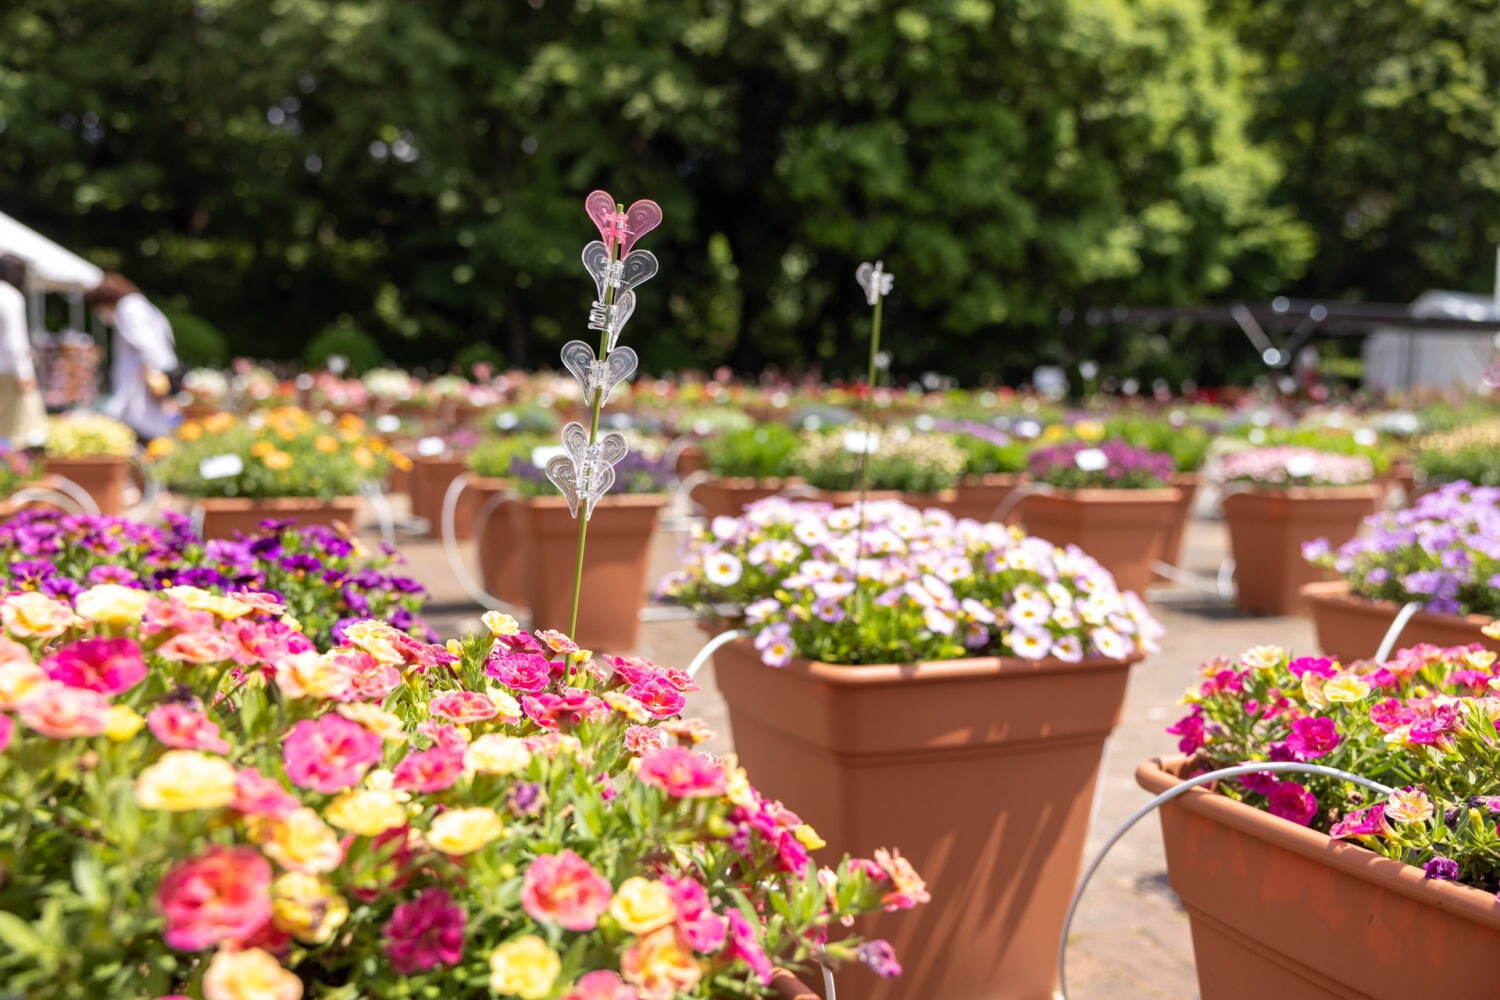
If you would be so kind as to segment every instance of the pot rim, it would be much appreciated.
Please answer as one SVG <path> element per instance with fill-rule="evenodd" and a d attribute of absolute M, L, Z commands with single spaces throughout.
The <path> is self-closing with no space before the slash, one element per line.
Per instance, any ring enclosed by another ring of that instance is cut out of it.
<path fill-rule="evenodd" d="M 668 492 L 655 493 L 625 494 L 607 494 L 597 502 L 596 509 L 602 507 L 664 507 L 671 497 Z M 543 496 L 517 497 L 517 500 L 528 506 L 545 509 L 558 508 L 567 509 L 567 500 L 560 495 L 545 495 Z"/>
<path fill-rule="evenodd" d="M 1227 504 L 1239 497 L 1254 497 L 1262 499 L 1297 500 L 1362 500 L 1378 498 L 1382 492 L 1380 485 L 1373 481 L 1366 484 L 1343 486 L 1296 486 L 1284 488 L 1256 485 L 1239 489 L 1221 499 L 1221 504 Z M 1221 489 L 1236 484 L 1218 482 Z"/>
<path fill-rule="evenodd" d="M 1500 909 L 1493 894 L 1466 885 L 1427 878 L 1420 868 L 1379 855 L 1352 842 L 1332 839 L 1328 835 L 1199 787 L 1180 796 L 1175 802 L 1198 816 L 1317 862 L 1346 875 L 1500 931 Z M 1135 774 L 1137 785 L 1156 795 L 1180 784 L 1179 772 L 1191 759 L 1184 755 L 1149 758 L 1138 765 Z"/>
<path fill-rule="evenodd" d="M 1402 606 L 1390 601 L 1365 597 L 1353 594 L 1347 580 L 1329 581 L 1317 581 L 1303 585 L 1301 592 L 1304 599 L 1313 604 L 1354 606 L 1363 609 L 1375 609 L 1391 615 L 1398 614 Z M 1477 614 L 1454 614 L 1448 615 L 1419 610 L 1412 617 L 1413 622 L 1421 621 L 1448 624 L 1458 621 L 1480 628 L 1497 619 Z"/>
<path fill-rule="evenodd" d="M 1135 488 L 1087 487 L 1073 489 L 1050 487 L 1048 492 L 1033 494 L 1025 499 L 1060 499 L 1088 503 L 1122 503 L 1135 504 L 1176 503 L 1181 499 L 1181 487 L 1169 485 L 1161 487 Z"/>
<path fill-rule="evenodd" d="M 999 675 L 1022 676 L 1105 672 L 1127 668 L 1144 659 L 1146 654 L 1139 651 L 1120 659 L 1094 658 L 1071 663 L 1051 658 L 1033 661 L 1017 657 L 971 657 L 942 661 L 923 661 L 907 664 L 880 664 L 840 665 L 795 656 L 784 668 L 764 667 L 769 670 L 788 672 L 833 685 L 854 687 L 900 683 L 914 684 L 945 681 L 962 681 Z M 759 662 L 759 658 L 749 638 L 737 638 L 726 645 L 738 647 Z"/>
<path fill-rule="evenodd" d="M 206 509 L 232 510 L 271 509 L 299 510 L 337 508 L 345 509 L 358 506 L 361 500 L 359 496 L 338 496 L 330 498 L 306 497 L 281 497 L 259 498 L 237 497 L 187 497 L 193 505 Z"/>

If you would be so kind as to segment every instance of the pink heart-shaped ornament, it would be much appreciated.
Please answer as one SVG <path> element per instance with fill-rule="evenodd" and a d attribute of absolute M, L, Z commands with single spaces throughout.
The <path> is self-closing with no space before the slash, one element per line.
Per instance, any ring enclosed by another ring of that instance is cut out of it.
<path fill-rule="evenodd" d="M 585 201 L 586 212 L 595 224 L 606 247 L 619 246 L 621 258 L 628 254 L 639 239 L 659 226 L 662 220 L 662 213 L 658 204 L 648 198 L 635 201 L 623 214 L 617 211 L 617 202 L 608 192 L 597 190 L 588 195 Z"/>

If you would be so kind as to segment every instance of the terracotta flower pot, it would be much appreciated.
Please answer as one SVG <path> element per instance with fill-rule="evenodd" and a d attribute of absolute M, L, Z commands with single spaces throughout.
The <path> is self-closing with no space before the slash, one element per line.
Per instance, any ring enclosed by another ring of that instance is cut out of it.
<path fill-rule="evenodd" d="M 684 478 L 706 469 L 706 456 L 703 448 L 698 444 L 688 444 L 679 451 L 676 459 L 675 468 L 676 475 L 680 478 Z"/>
<path fill-rule="evenodd" d="M 517 500 L 507 496 L 511 488 L 508 480 L 501 478 L 475 478 L 468 488 L 474 492 L 476 548 L 483 586 L 491 595 L 510 605 L 524 607 L 530 599 L 526 582 L 526 569 L 522 560 L 522 545 L 515 532 L 510 507 Z"/>
<path fill-rule="evenodd" d="M 625 652 L 637 646 L 640 610 L 647 595 L 647 574 L 654 530 L 667 498 L 665 494 L 610 495 L 599 501 L 589 527 L 585 556 L 585 569 L 577 626 L 571 634 L 582 646 L 598 651 Z M 520 543 L 520 558 L 534 627 L 568 630 L 577 547 L 577 525 L 561 496 L 523 498 L 508 504 L 514 536 Z"/>
<path fill-rule="evenodd" d="M 410 478 L 411 513 L 428 521 L 430 536 L 437 537 L 441 529 L 442 507 L 447 490 L 455 479 L 466 472 L 465 458 L 449 454 L 414 458 Z M 454 517 L 455 535 L 464 540 L 473 536 L 473 516 L 476 510 L 475 497 L 467 487 L 460 495 Z"/>
<path fill-rule="evenodd" d="M 999 505 L 1007 500 L 1025 478 L 1019 474 L 993 474 L 963 479 L 954 491 L 954 497 L 942 506 L 956 517 L 973 519 L 983 522 L 991 522 Z"/>
<path fill-rule="evenodd" d="M 1318 487 L 1233 493 L 1223 499 L 1222 506 L 1229 531 L 1232 555 L 1235 561 L 1236 602 L 1242 610 L 1256 614 L 1281 615 L 1301 613 L 1306 609 L 1300 590 L 1305 584 L 1330 578 L 1332 574 L 1303 559 L 1302 544 L 1324 536 L 1336 547 L 1358 533 L 1362 520 L 1374 512 L 1381 491 L 1374 485 L 1345 487 Z"/>
<path fill-rule="evenodd" d="M 957 493 L 954 487 L 928 493 L 896 493 L 897 498 L 910 506 L 923 510 L 934 508 L 948 510 L 956 499 Z"/>
<path fill-rule="evenodd" d="M 858 503 L 862 498 L 867 501 L 900 500 L 905 498 L 904 494 L 896 490 L 882 490 L 870 489 L 861 494 L 860 490 L 826 490 L 813 488 L 808 493 L 808 498 L 819 502 L 830 503 L 837 507 L 845 507 Z"/>
<path fill-rule="evenodd" d="M 316 525 L 332 526 L 340 523 L 355 528 L 360 508 L 360 499 L 356 497 L 340 497 L 327 500 L 312 498 L 276 498 L 258 499 L 236 498 L 201 498 L 193 501 L 194 508 L 202 513 L 202 536 L 207 539 L 235 537 L 236 533 L 252 534 L 258 530 L 261 522 L 268 519 L 289 519 L 301 526 Z"/>
<path fill-rule="evenodd" d="M 770 987 L 776 1000 L 821 1000 L 821 995 L 815 991 L 787 969 L 775 969 L 773 980 Z"/>
<path fill-rule="evenodd" d="M 1347 582 L 1339 580 L 1306 584 L 1300 590 L 1311 614 L 1321 651 L 1344 662 L 1374 656 L 1389 626 L 1400 610 L 1400 605 L 1351 595 Z M 1419 611 L 1411 617 L 1400 634 L 1396 649 L 1424 643 L 1446 647 L 1478 643 L 1500 652 L 1500 641 L 1483 636 L 1482 629 L 1494 619 L 1478 615 L 1444 615 Z"/>
<path fill-rule="evenodd" d="M 1063 546 L 1073 543 L 1112 573 L 1119 588 L 1143 594 L 1153 577 L 1153 564 L 1161 555 L 1180 503 L 1180 489 L 1170 487 L 1157 489 L 1081 489 L 1029 495 L 1017 505 L 1018 520 L 1027 533 Z"/>
<path fill-rule="evenodd" d="M 720 477 L 705 481 L 693 489 L 692 497 L 703 509 L 705 517 L 711 519 L 718 516 L 739 517 L 748 504 L 779 494 L 793 482 L 776 479 L 767 480 L 733 477 Z"/>
<path fill-rule="evenodd" d="M 1044 1000 L 1055 988 L 1055 947 L 1069 897 L 1078 875 L 1104 740 L 1118 720 L 1131 662 L 1098 660 L 1075 664 L 989 658 L 903 665 L 838 666 L 798 659 L 783 669 L 766 667 L 748 640 L 737 640 L 715 653 L 716 677 L 729 709 L 734 746 L 753 783 L 770 797 L 789 803 L 829 844 L 828 854 L 867 856 L 880 847 L 898 847 L 927 881 L 932 901 L 915 913 L 881 915 L 858 925 L 859 934 L 891 939 L 906 971 L 899 980 L 859 988 L 861 999 Z"/>
<path fill-rule="evenodd" d="M 1458 884 L 1426 879 L 1420 870 L 1205 790 L 1193 790 L 1160 809 L 1170 883 L 1189 915 L 1202 997 L 1218 1000 L 1345 998 L 1384 1000 L 1492 995 L 1493 956 L 1500 947 L 1500 914 L 1493 895 Z M 1184 757 L 1141 763 L 1135 776 L 1142 787 L 1156 794 L 1177 784 Z"/>
<path fill-rule="evenodd" d="M 82 488 L 93 500 L 102 515 L 119 516 L 125 510 L 124 491 L 129 481 L 129 459 L 117 456 L 98 456 L 71 458 L 46 458 L 45 463 L 46 472 L 72 481 Z"/>
<path fill-rule="evenodd" d="M 1173 566 L 1181 566 L 1183 547 L 1187 525 L 1191 519 L 1193 506 L 1201 481 L 1199 474 L 1190 472 L 1177 473 L 1171 484 L 1180 491 L 1179 501 L 1162 547 L 1161 560 Z M 1158 574 L 1154 574 L 1156 579 L 1162 580 L 1168 579 Z"/>

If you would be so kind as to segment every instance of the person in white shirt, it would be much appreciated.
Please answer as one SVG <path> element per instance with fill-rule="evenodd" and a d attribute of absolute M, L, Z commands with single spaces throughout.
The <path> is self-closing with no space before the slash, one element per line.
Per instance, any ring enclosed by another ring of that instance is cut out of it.
<path fill-rule="evenodd" d="M 163 405 L 169 391 L 168 374 L 178 367 L 171 326 L 164 314 L 146 299 L 136 286 L 121 275 L 109 271 L 95 289 L 86 294 L 85 300 L 98 318 L 115 329 L 110 380 L 110 398 L 105 407 L 105 413 L 131 426 L 143 440 L 163 436 L 172 430 L 176 419 Z"/>
<path fill-rule="evenodd" d="M 45 437 L 45 411 L 39 387 L 28 326 L 25 290 L 27 283 L 27 266 L 25 261 L 13 255 L 0 256 L 0 437 L 19 447 L 40 445 Z"/>

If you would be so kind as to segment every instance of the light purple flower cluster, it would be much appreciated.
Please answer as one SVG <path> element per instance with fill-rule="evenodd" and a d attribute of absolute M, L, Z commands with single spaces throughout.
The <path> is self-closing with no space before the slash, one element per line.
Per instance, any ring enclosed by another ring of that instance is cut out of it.
<path fill-rule="evenodd" d="M 1303 553 L 1311 562 L 1338 572 L 1356 595 L 1401 603 L 1421 601 L 1426 611 L 1439 614 L 1470 613 L 1500 617 L 1500 487 L 1476 487 L 1458 481 L 1419 498 L 1409 510 L 1373 515 L 1365 520 L 1363 533 L 1334 550 L 1322 537 L 1304 546 Z"/>
<path fill-rule="evenodd" d="M 956 518 L 940 509 L 923 511 L 894 500 L 845 507 L 772 498 L 750 505 L 742 518 L 719 517 L 691 543 L 681 570 L 662 583 L 665 596 L 718 613 L 727 605 L 738 606 L 765 663 L 783 667 L 795 653 L 834 664 L 909 662 L 993 655 L 1078 662 L 1086 658 L 1122 658 L 1153 649 L 1162 631 L 1135 594 L 1118 590 L 1110 573 L 1076 547 L 1061 548 L 1003 525 Z"/>
<path fill-rule="evenodd" d="M 1217 477 L 1220 481 L 1243 483 L 1259 487 L 1284 488 L 1303 486 L 1346 486 L 1364 484 L 1373 480 L 1375 472 L 1372 462 L 1364 456 L 1339 454 L 1306 447 L 1288 446 L 1273 446 L 1246 449 L 1225 455 L 1218 460 Z"/>
<path fill-rule="evenodd" d="M 1029 462 L 1030 472 L 1040 482 L 1068 489 L 1094 487 L 1123 488 L 1153 488 L 1169 483 L 1177 468 L 1171 455 L 1135 447 L 1121 440 L 1113 439 L 1100 442 L 1070 441 L 1032 451 Z"/>

